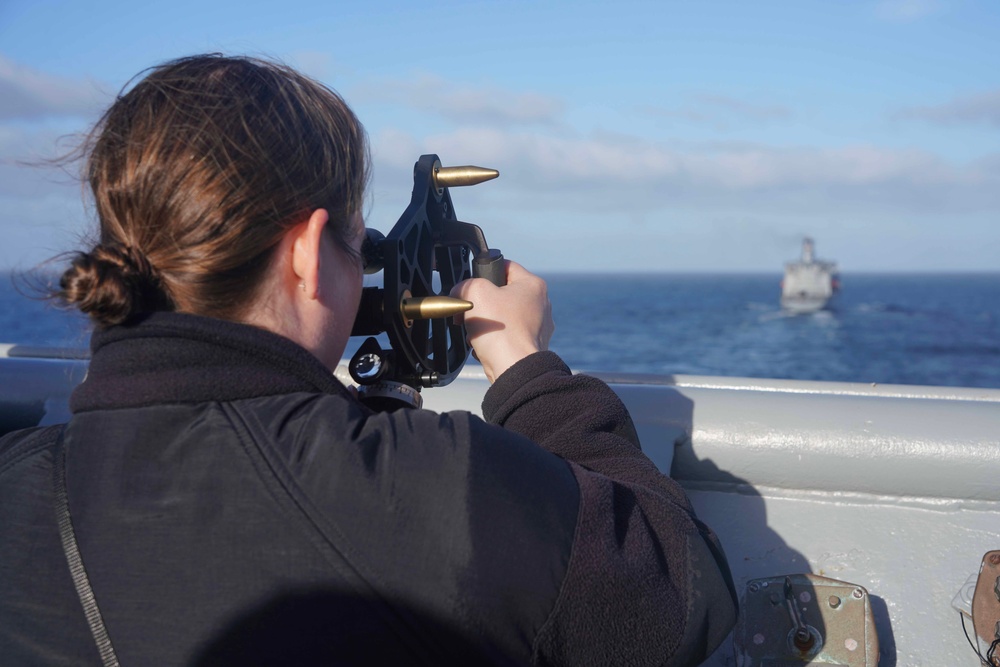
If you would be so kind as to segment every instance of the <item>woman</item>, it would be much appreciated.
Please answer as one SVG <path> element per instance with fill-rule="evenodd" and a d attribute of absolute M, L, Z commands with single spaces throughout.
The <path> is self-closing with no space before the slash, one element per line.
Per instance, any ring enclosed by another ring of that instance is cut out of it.
<path fill-rule="evenodd" d="M 570 372 L 546 347 L 553 328 L 543 281 L 511 262 L 504 288 L 478 279 L 459 284 L 454 293 L 476 303 L 465 319 L 470 341 L 492 383 L 483 405 L 486 422 L 466 413 L 371 412 L 334 378 L 358 305 L 362 281 L 363 199 L 368 167 L 365 135 L 359 121 L 334 92 L 288 68 L 250 59 L 200 55 L 160 65 L 116 100 L 89 137 L 86 166 L 100 224 L 100 242 L 76 256 L 62 279 L 62 299 L 89 314 L 96 324 L 88 377 L 73 393 L 69 425 L 14 433 L 0 440 L 0 651 L 11 664 L 326 664 L 696 664 L 722 641 L 735 620 L 735 600 L 728 569 L 716 538 L 695 518 L 683 491 L 643 456 L 626 409 L 602 382 Z M 64 494 L 70 514 L 55 512 Z M 77 549 L 82 563 L 69 570 Z"/>

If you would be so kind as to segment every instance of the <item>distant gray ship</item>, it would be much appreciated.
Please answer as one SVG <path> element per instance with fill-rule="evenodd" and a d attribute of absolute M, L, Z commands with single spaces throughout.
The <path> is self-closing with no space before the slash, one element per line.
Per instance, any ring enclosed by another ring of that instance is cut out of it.
<path fill-rule="evenodd" d="M 781 306 L 790 312 L 803 313 L 813 312 L 826 308 L 839 289 L 839 279 L 836 262 L 816 260 L 814 253 L 814 243 L 811 238 L 805 237 L 802 244 L 802 253 L 800 261 L 787 263 L 782 283 Z"/>

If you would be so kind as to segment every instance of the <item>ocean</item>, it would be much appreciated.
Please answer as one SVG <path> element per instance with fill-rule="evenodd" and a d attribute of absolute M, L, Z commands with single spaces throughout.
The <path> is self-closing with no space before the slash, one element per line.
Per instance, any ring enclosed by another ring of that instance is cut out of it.
<path fill-rule="evenodd" d="M 546 275 L 557 329 L 550 346 L 576 370 L 843 381 L 852 382 L 1000 388 L 1000 274 L 856 274 L 841 274 L 842 289 L 830 310 L 804 315 L 785 314 L 778 303 L 780 274 L 712 275 L 704 274 Z M 89 335 L 85 318 L 19 293 L 8 275 L 0 275 L 0 344 L 86 348 Z"/>

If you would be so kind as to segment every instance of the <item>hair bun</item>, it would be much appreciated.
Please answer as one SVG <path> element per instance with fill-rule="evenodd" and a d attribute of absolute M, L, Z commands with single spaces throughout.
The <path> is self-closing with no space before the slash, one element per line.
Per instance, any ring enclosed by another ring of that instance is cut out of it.
<path fill-rule="evenodd" d="M 153 266 L 142 253 L 132 248 L 116 245 L 97 245 L 88 253 L 78 253 L 60 280 L 60 295 L 67 304 L 74 305 L 92 318 L 98 326 L 107 327 L 122 324 L 138 314 L 155 310 L 169 310 L 169 300 L 164 293 L 158 276 Z"/>

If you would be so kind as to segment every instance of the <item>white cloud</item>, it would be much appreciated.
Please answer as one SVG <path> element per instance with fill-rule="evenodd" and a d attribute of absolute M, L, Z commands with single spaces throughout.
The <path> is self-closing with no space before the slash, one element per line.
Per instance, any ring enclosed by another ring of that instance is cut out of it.
<path fill-rule="evenodd" d="M 0 195 L 0 208 L 4 209 L 0 217 L 0 229 L 5 242 L 0 245 L 0 269 L 14 267 L 25 269 L 38 265 L 62 253 L 77 247 L 89 228 L 79 195 L 56 190 L 47 194 L 39 194 L 31 198 Z"/>
<path fill-rule="evenodd" d="M 68 79 L 40 72 L 19 64 L 0 54 L 0 120 L 32 120 L 54 116 L 91 116 L 107 99 L 107 94 L 94 82 Z"/>
<path fill-rule="evenodd" d="M 849 185 L 869 186 L 902 181 L 920 185 L 961 181 L 970 177 L 966 170 L 949 166 L 939 159 L 925 152 L 886 149 L 864 145 L 827 149 L 810 148 L 782 149 L 753 144 L 709 143 L 682 148 L 635 138 L 615 137 L 573 138 L 494 129 L 465 128 L 428 138 L 419 144 L 427 147 L 436 146 L 439 152 L 468 156 L 479 156 L 497 163 L 516 164 L 528 174 L 525 178 L 539 184 L 568 183 L 589 187 L 602 183 L 617 187 L 632 184 L 646 185 L 665 182 L 735 190 L 747 190 L 778 187 Z M 398 133 L 388 141 L 377 140 L 385 157 L 403 159 L 402 153 L 389 147 L 403 147 L 410 152 L 417 143 L 412 140 L 402 141 Z"/>
<path fill-rule="evenodd" d="M 11 127 L 0 125 L 0 193 L 23 198 L 48 194 L 55 188 L 73 187 L 79 191 L 79 183 L 74 172 L 76 165 L 59 166 L 49 162 L 72 149 L 72 139 L 48 130 L 15 129 Z"/>
<path fill-rule="evenodd" d="M 408 184 L 407 170 L 418 153 L 434 152 L 458 164 L 471 163 L 500 169 L 501 180 L 453 194 L 462 219 L 481 224 L 490 242 L 542 270 L 593 268 L 615 270 L 651 267 L 690 270 L 757 270 L 781 266 L 788 249 L 766 240 L 773 236 L 817 235 L 835 258 L 880 270 L 982 268 L 996 265 L 984 249 L 1000 239 L 989 220 L 1000 210 L 1000 154 L 964 164 L 954 164 L 926 151 L 892 149 L 874 145 L 782 148 L 745 142 L 661 143 L 621 135 L 553 136 L 537 132 L 466 128 L 415 140 L 397 131 L 390 139 L 376 133 L 378 201 L 382 214 L 373 221 L 382 225 L 401 209 Z M 973 252 L 960 250 L 961 239 L 979 238 Z M 383 179 L 387 165 L 392 173 L 392 186 Z M 933 255 L 933 260 L 920 259 L 921 253 Z"/>
<path fill-rule="evenodd" d="M 562 104 L 553 98 L 481 88 L 468 90 L 429 77 L 404 88 L 370 88 L 370 97 L 457 117 L 450 130 L 432 135 L 416 135 L 411 129 L 371 128 L 375 176 L 371 196 L 376 209 L 370 224 L 386 231 L 409 200 L 413 162 L 421 153 L 438 153 L 447 165 L 473 164 L 500 169 L 501 180 L 453 194 L 462 219 L 482 224 L 490 242 L 514 252 L 535 253 L 537 267 L 552 261 L 550 248 L 572 234 L 574 253 L 567 253 L 562 268 L 593 266 L 628 269 L 632 253 L 645 253 L 644 266 L 668 252 L 671 268 L 681 267 L 686 253 L 702 258 L 700 269 L 705 257 L 740 256 L 762 234 L 814 233 L 833 247 L 848 248 L 878 231 L 886 239 L 920 233 L 925 247 L 936 250 L 951 243 L 933 240 L 940 229 L 939 238 L 984 237 L 982 220 L 1000 212 L 1000 155 L 989 155 L 965 164 L 951 163 L 927 151 L 892 149 L 870 144 L 784 148 L 743 141 L 713 142 L 654 141 L 622 133 L 578 134 L 561 122 Z M 22 240 L 17 251 L 0 249 L 0 265 L 51 256 L 52 242 L 43 238 L 47 229 L 69 238 L 87 223 L 78 185 L 61 173 L 15 166 L 13 159 L 53 154 L 54 132 L 0 126 L 0 234 Z M 782 108 L 744 103 L 734 98 L 703 96 L 696 99 L 701 109 L 766 120 Z M 967 97 L 946 107 L 934 107 L 941 117 L 986 120 L 989 96 Z M 746 268 L 779 266 L 783 256 L 746 255 Z M 939 267 L 964 266 L 956 250 L 940 254 Z M 988 231 L 980 248 L 997 243 Z M 648 239 L 636 250 L 635 238 Z M 910 225 L 920 220 L 917 233 Z"/>
<path fill-rule="evenodd" d="M 944 104 L 904 109 L 898 113 L 896 117 L 922 120 L 941 125 L 985 124 L 1000 128 L 1000 89 L 981 93 L 962 96 Z"/>
<path fill-rule="evenodd" d="M 704 220 L 745 220 L 749 214 L 791 234 L 834 224 L 848 246 L 850 233 L 863 236 L 872 224 L 884 230 L 896 224 L 896 233 L 904 233 L 906 220 L 937 220 L 942 229 L 957 229 L 1000 211 L 1000 155 L 967 164 L 952 164 L 932 154 L 914 150 L 898 150 L 869 145 L 786 149 L 739 143 L 661 144 L 628 137 L 552 137 L 539 133 L 467 128 L 415 140 L 400 131 L 372 135 L 376 158 L 372 224 L 385 227 L 402 210 L 409 197 L 411 167 L 418 154 L 436 152 L 447 164 L 471 164 L 500 169 L 501 180 L 452 194 L 463 219 L 483 223 L 492 242 L 525 247 L 533 234 L 553 237 L 569 233 L 582 245 L 608 224 L 659 236 L 665 225 L 697 247 L 692 239 L 724 241 L 732 235 L 731 231 L 720 237 Z M 606 252 L 625 252 L 610 245 Z M 601 255 L 596 247 L 586 252 Z"/>
<path fill-rule="evenodd" d="M 45 159 L 54 157 L 71 146 L 59 140 L 61 136 L 49 130 L 14 129 L 0 125 L 0 236 L 4 241 L 0 246 L 0 268 L 14 266 L 29 267 L 71 247 L 76 238 L 87 226 L 87 214 L 84 208 L 81 183 L 72 172 L 76 165 L 57 166 L 45 164 Z"/>
<path fill-rule="evenodd" d="M 390 103 L 440 115 L 454 121 L 486 125 L 549 124 L 557 122 L 565 107 L 562 101 L 554 97 L 537 93 L 517 93 L 490 86 L 474 87 L 459 86 L 432 75 L 423 75 L 412 81 L 390 81 L 361 86 L 351 91 L 351 99 L 355 102 Z"/>

